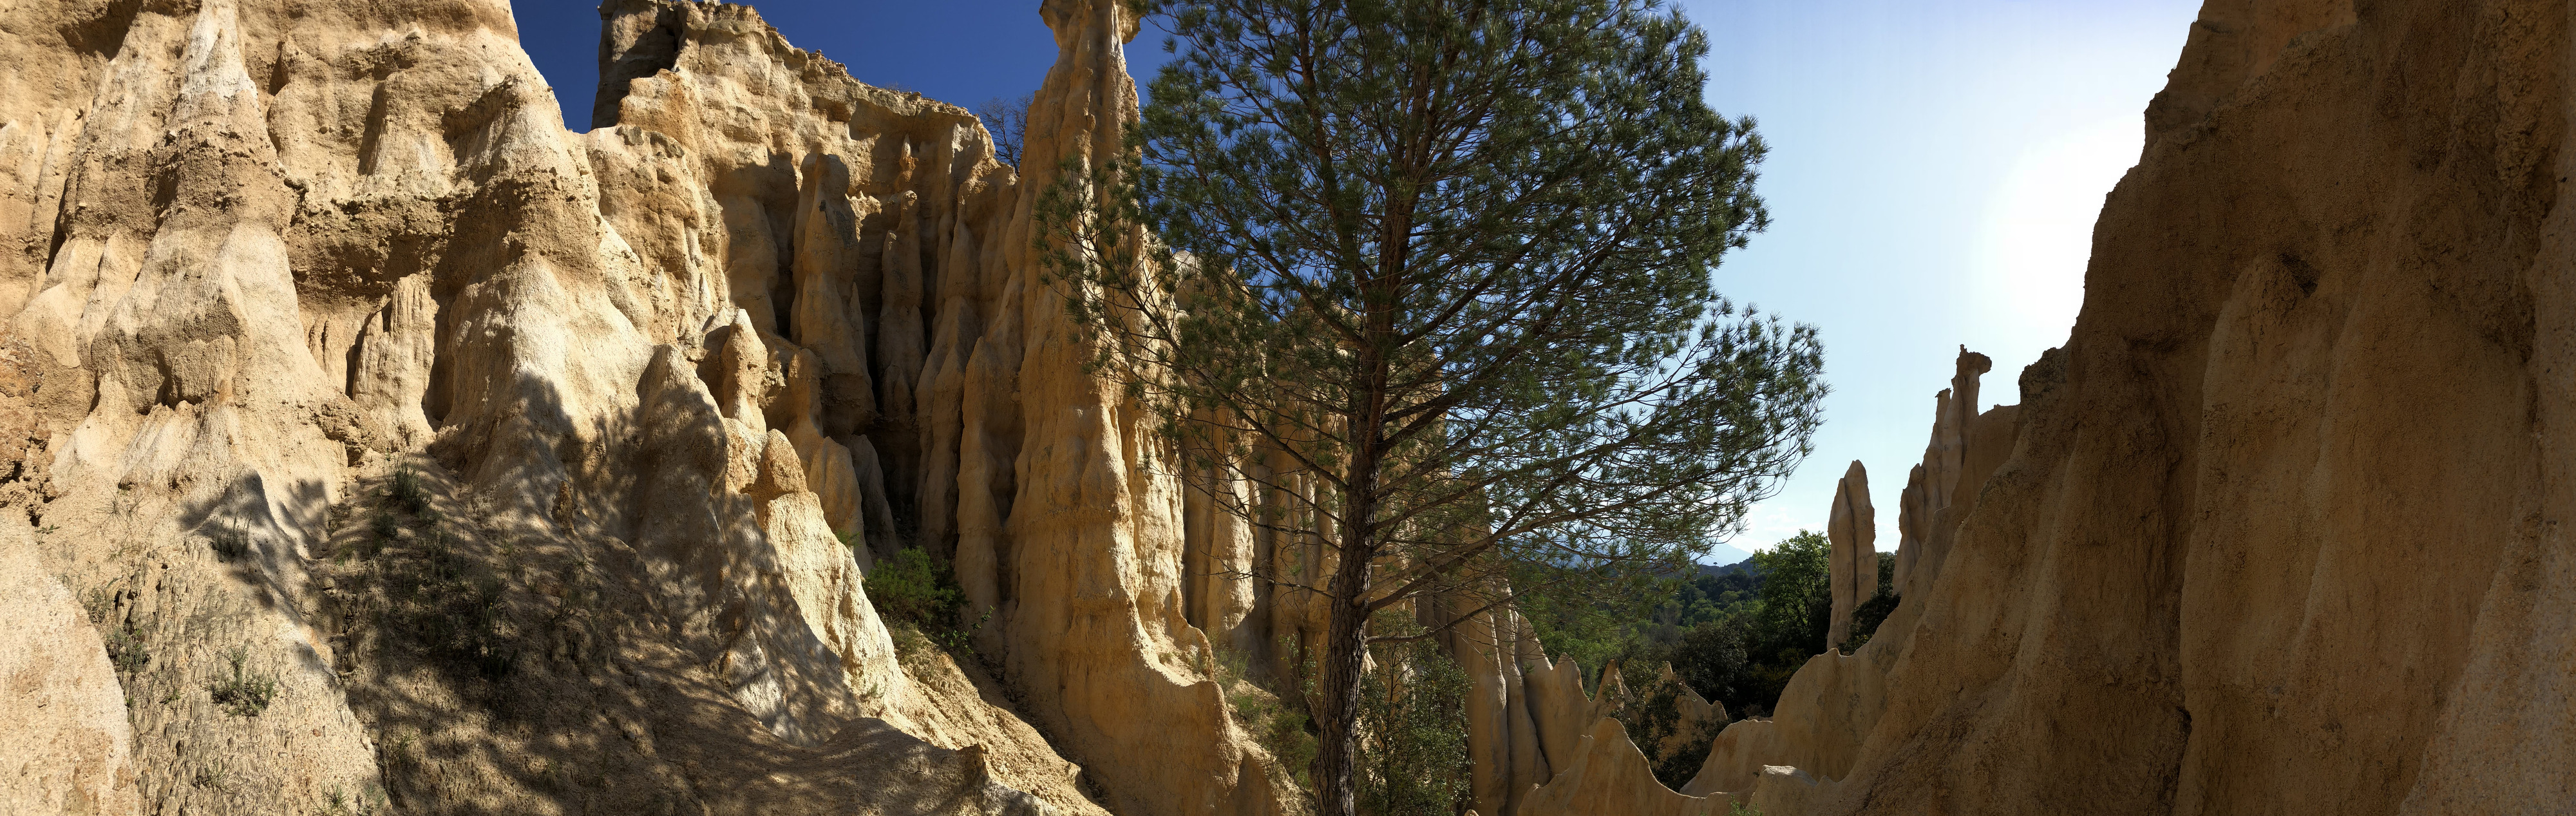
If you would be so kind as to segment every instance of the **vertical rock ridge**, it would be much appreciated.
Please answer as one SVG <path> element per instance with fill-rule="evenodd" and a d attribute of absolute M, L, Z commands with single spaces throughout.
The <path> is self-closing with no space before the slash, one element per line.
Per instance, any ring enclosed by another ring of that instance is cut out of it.
<path fill-rule="evenodd" d="M 1852 630 L 1853 616 L 1859 606 L 1875 594 L 1877 585 L 1877 555 L 1873 544 L 1875 535 L 1875 514 L 1869 499 L 1867 471 L 1859 460 L 1854 460 L 1838 483 L 1828 522 L 1830 615 L 1827 642 L 1829 648 L 1838 648 L 1855 634 Z"/>

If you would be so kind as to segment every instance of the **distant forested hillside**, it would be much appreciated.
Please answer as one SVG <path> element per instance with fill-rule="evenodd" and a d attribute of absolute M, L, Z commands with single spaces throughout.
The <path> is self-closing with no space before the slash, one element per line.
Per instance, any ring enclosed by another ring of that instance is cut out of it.
<path fill-rule="evenodd" d="M 1828 572 L 1829 543 L 1821 533 L 1803 531 L 1734 565 L 1699 565 L 1691 574 L 1669 576 L 1643 601 L 1620 606 L 1598 604 L 1577 608 L 1535 602 L 1524 606 L 1554 658 L 1574 657 L 1588 672 L 1587 683 L 1596 686 L 1605 667 L 1618 665 L 1633 688 L 1651 679 L 1663 663 L 1670 662 L 1685 684 L 1737 717 L 1767 717 L 1792 674 L 1811 657 L 1824 652 L 1831 608 Z M 1840 646 L 1845 652 L 1865 642 L 1897 600 L 1892 585 L 1893 555 L 1879 554 L 1878 594 L 1855 612 L 1854 639 Z"/>

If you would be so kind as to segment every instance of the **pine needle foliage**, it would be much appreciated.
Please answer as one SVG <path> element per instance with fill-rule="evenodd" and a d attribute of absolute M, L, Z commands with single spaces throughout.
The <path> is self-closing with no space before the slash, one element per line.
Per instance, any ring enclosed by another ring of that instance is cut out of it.
<path fill-rule="evenodd" d="M 1038 205 L 1036 244 L 1051 279 L 1130 403 L 1187 453 L 1191 486 L 1262 529 L 1320 543 L 1328 555 L 1300 573 L 1244 575 L 1322 593 L 1331 603 L 1318 675 L 1319 802 L 1328 816 L 1354 813 L 1362 660 L 1373 612 L 1422 597 L 1458 617 L 1509 603 L 1510 594 L 1644 592 L 1703 553 L 1807 453 L 1825 388 L 1815 330 L 1743 309 L 1718 293 L 1712 275 L 1722 256 L 1768 224 L 1753 181 L 1766 148 L 1751 119 L 1723 117 L 1703 102 L 1705 34 L 1656 0 L 1239 0 L 1130 4 L 1164 25 L 1172 52 L 1125 147 L 1072 156 Z"/>

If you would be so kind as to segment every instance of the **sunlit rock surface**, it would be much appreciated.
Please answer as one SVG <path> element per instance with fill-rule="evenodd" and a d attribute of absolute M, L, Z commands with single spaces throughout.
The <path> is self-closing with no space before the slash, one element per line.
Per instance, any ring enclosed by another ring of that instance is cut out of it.
<path fill-rule="evenodd" d="M 2165 92 L 2147 110 L 2144 156 L 2108 199 L 2096 231 L 2085 305 L 2067 344 L 2020 373 L 2020 406 L 1976 414 L 1974 391 L 1955 384 L 1906 500 L 1899 609 L 1854 656 L 1817 658 L 1795 678 L 1766 737 L 1752 722 L 1731 726 L 1693 790 L 1747 791 L 1769 813 L 2439 814 L 2555 812 L 2576 794 L 2567 703 L 2576 686 L 2576 558 L 2556 520 L 2573 508 L 2557 429 L 2568 419 L 2565 270 L 2559 195 L 2567 183 L 2567 14 L 2550 3 L 2214 2 L 2207 4 Z M 1962 358 L 1963 378 L 1987 364 Z"/>

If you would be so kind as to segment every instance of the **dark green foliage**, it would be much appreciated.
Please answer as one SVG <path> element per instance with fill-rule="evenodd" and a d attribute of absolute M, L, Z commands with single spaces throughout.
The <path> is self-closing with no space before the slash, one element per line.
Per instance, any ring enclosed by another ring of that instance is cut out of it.
<path fill-rule="evenodd" d="M 1765 570 L 1749 557 L 1745 562 L 1724 567 L 1702 567 L 1680 583 L 1678 592 L 1657 616 L 1659 621 L 1681 628 L 1722 619 L 1747 606 L 1758 598 Z"/>
<path fill-rule="evenodd" d="M 1849 653 L 1870 641 L 1878 627 L 1900 602 L 1898 596 L 1882 592 L 1873 596 L 1854 609 L 1852 634 L 1847 641 L 1838 647 L 1841 652 Z"/>
<path fill-rule="evenodd" d="M 1851 637 L 1837 648 L 1844 653 L 1849 653 L 1870 641 L 1878 627 L 1896 607 L 1900 600 L 1893 585 L 1894 555 L 1890 553 L 1878 553 L 1877 587 L 1875 594 L 1854 609 Z"/>
<path fill-rule="evenodd" d="M 1382 644 L 1374 647 L 1375 670 L 1364 673 L 1359 690 L 1360 755 L 1357 800 L 1358 812 L 1375 816 L 1449 816 L 1470 807 L 1472 796 L 1466 738 L 1465 701 L 1471 685 L 1463 670 L 1441 652 L 1436 641 L 1426 639 Z M 1379 614 L 1376 628 L 1384 636 L 1421 635 L 1423 628 L 1391 610 Z"/>
<path fill-rule="evenodd" d="M 511 616 L 506 594 L 498 578 L 477 574 L 473 560 L 456 553 L 443 530 L 432 528 L 412 545 L 387 548 L 385 540 L 374 542 L 375 573 L 384 583 L 387 604 L 376 611 L 387 631 L 421 658 L 456 679 L 502 680 L 516 668 L 521 653 L 521 626 Z"/>
<path fill-rule="evenodd" d="M 1311 794 L 1313 789 L 1311 767 L 1317 753 L 1317 740 L 1311 729 L 1311 721 L 1301 709 L 1302 692 L 1293 698 L 1283 696 L 1264 688 L 1247 675 L 1244 656 L 1228 650 L 1220 650 L 1217 655 L 1219 685 L 1225 695 L 1231 714 L 1245 731 L 1270 754 L 1276 764 L 1273 771 L 1287 775 L 1299 787 Z"/>
<path fill-rule="evenodd" d="M 1751 659 L 1748 649 L 1749 626 L 1746 616 L 1736 615 L 1700 623 L 1684 630 L 1667 647 L 1645 649 L 1646 659 L 1636 662 L 1650 666 L 1670 663 L 1681 682 L 1711 701 L 1729 705 L 1729 711 L 1741 711 L 1747 695 L 1739 688 L 1745 680 L 1744 673 Z"/>
<path fill-rule="evenodd" d="M 900 551 L 870 571 L 865 581 L 866 590 L 875 606 L 884 613 L 917 621 L 945 620 L 952 618 L 962 599 L 946 564 L 922 548 L 910 547 Z"/>
<path fill-rule="evenodd" d="M 1302 711 L 1278 705 L 1274 697 L 1271 707 L 1250 712 L 1258 727 L 1252 731 L 1255 738 L 1295 780 L 1299 786 L 1311 795 L 1313 791 L 1312 767 L 1318 752 L 1318 742 L 1310 720 Z"/>
<path fill-rule="evenodd" d="M 1762 605 L 1753 624 L 1758 644 L 1766 651 L 1775 648 L 1798 649 L 1799 660 L 1823 652 L 1831 615 L 1830 580 L 1830 542 L 1821 534 L 1804 530 L 1770 549 L 1755 553 L 1754 560 L 1766 568 L 1766 576 L 1760 591 Z"/>
<path fill-rule="evenodd" d="M 981 626 L 980 620 L 972 627 L 960 625 L 963 592 L 958 588 L 950 564 L 919 547 L 908 547 L 874 566 L 863 583 L 871 602 L 888 622 L 899 652 L 908 657 L 920 651 L 925 644 L 953 651 L 969 650 L 972 630 Z"/>
<path fill-rule="evenodd" d="M 1821 534 L 1804 530 L 1770 549 L 1755 553 L 1754 560 L 1766 569 L 1758 604 L 1749 623 L 1748 664 L 1734 690 L 1731 709 L 1743 716 L 1767 716 L 1794 673 L 1812 657 L 1825 651 L 1831 613 L 1830 582 L 1830 542 Z"/>
<path fill-rule="evenodd" d="M 234 716 L 258 716 L 272 703 L 279 690 L 273 676 L 246 673 L 246 650 L 237 647 L 224 653 L 230 668 L 230 676 L 209 686 L 209 690 L 212 700 Z"/>
<path fill-rule="evenodd" d="M 454 680 L 501 681 L 516 669 L 525 647 L 521 641 L 526 628 L 513 617 L 505 586 L 480 559 L 458 553 L 433 506 L 430 481 L 407 466 L 394 471 L 370 517 L 368 537 L 358 543 L 356 554 L 371 565 L 350 578 L 351 590 L 380 581 L 385 597 L 380 605 L 363 607 L 398 643 Z M 406 538 L 405 530 L 416 528 L 417 533 Z"/>
<path fill-rule="evenodd" d="M 477 583 L 473 592 L 464 596 L 464 616 L 449 619 L 460 624 L 460 636 L 451 640 L 450 659 L 469 664 L 483 678 L 496 680 L 508 674 L 515 664 L 517 656 L 516 645 L 502 638 L 504 608 L 501 590 L 496 581 L 487 578 Z"/>
<path fill-rule="evenodd" d="M 1539 640 L 1556 660 L 1574 659 L 1589 672 L 1583 676 L 1588 690 L 1597 689 L 1600 668 L 1615 660 L 1634 654 L 1645 643 L 1638 622 L 1648 618 L 1665 587 L 1650 585 L 1646 589 L 1623 592 L 1536 592 L 1516 599 L 1516 609 L 1532 624 Z"/>
<path fill-rule="evenodd" d="M 1667 786 L 1677 790 L 1685 785 L 1705 761 L 1718 730 L 1714 728 L 1700 728 L 1684 735 L 1679 702 L 1682 686 L 1660 682 L 1660 672 L 1637 664 L 1621 664 L 1632 668 L 1623 671 L 1621 688 L 1626 690 L 1627 697 L 1612 715 L 1622 721 L 1631 740 L 1645 755 L 1655 776 Z"/>
<path fill-rule="evenodd" d="M 1654 609 L 1651 615 L 1621 614 L 1639 605 L 1635 602 L 1595 605 L 1615 619 L 1593 626 L 1594 631 L 1609 631 L 1584 640 L 1597 644 L 1586 651 L 1559 650 L 1548 636 L 1548 621 L 1533 619 L 1552 652 L 1575 655 L 1584 667 L 1603 667 L 1614 658 L 1649 667 L 1672 661 L 1687 683 L 1712 701 L 1720 701 L 1744 663 L 1751 620 L 1760 608 L 1760 588 L 1766 571 L 1752 558 L 1724 567 L 1700 566 L 1643 600 Z"/>
<path fill-rule="evenodd" d="M 1580 655 L 1586 668 L 1622 660 L 1642 673 L 1671 664 L 1684 684 L 1737 717 L 1768 715 L 1791 676 L 1812 656 L 1823 653 L 1830 613 L 1829 544 L 1822 536 L 1804 530 L 1740 564 L 1722 568 L 1706 568 L 1668 584 L 1669 597 L 1651 617 L 1639 616 L 1594 626 L 1591 640 L 1577 639 L 1578 645 L 1605 656 Z M 1546 620 L 1532 618 L 1552 653 L 1566 655 L 1548 635 Z M 1604 605 L 1602 609 L 1634 609 L 1633 605 Z"/>
<path fill-rule="evenodd" d="M 1160 2 L 1176 55 L 1157 78 L 1127 154 L 1053 157 L 1064 172 L 1040 199 L 1035 245 L 1105 367 L 1216 484 L 1254 484 L 1254 491 L 1207 490 L 1219 506 L 1275 532 L 1315 536 L 1337 551 L 1343 575 L 1261 575 L 1326 593 L 1331 611 L 1318 696 L 1325 813 L 1350 814 L 1363 625 L 1372 613 L 1423 595 L 1602 598 L 1639 595 L 1687 566 L 1805 456 L 1824 388 L 1816 333 L 1737 307 L 1714 289 L 1717 262 L 1768 222 L 1752 181 L 1766 149 L 1749 120 L 1724 118 L 1704 103 L 1706 35 L 1651 0 L 1276 0 Z M 1319 490 L 1287 493 L 1252 455 L 1254 447 L 1284 455 Z"/>

